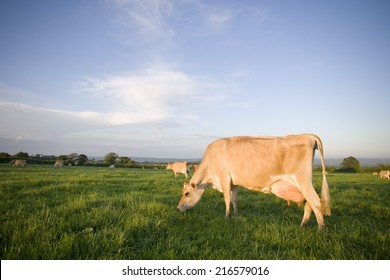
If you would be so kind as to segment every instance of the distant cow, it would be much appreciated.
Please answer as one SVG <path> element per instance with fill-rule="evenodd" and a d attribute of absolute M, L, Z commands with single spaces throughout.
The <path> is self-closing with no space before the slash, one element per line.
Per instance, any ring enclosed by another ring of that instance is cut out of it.
<path fill-rule="evenodd" d="M 387 171 L 383 170 L 381 171 L 380 171 L 379 175 L 381 179 L 389 179 L 390 181 L 390 171 L 386 170 Z"/>
<path fill-rule="evenodd" d="M 56 160 L 55 165 L 54 163 L 54 167 L 62 167 L 64 163 L 62 160 Z"/>
<path fill-rule="evenodd" d="M 13 163 L 13 166 L 16 167 L 23 167 L 27 165 L 27 164 L 26 160 L 25 160 L 17 159 L 19 160 L 15 160 Z"/>
<path fill-rule="evenodd" d="M 304 212 L 301 226 L 305 226 L 309 221 L 312 210 L 316 217 L 319 228 L 325 228 L 323 215 L 330 215 L 330 196 L 326 176 L 322 142 L 318 136 L 310 134 L 292 135 L 281 137 L 253 137 L 245 136 L 219 139 L 208 146 L 201 162 L 190 181 L 184 183 L 181 198 L 177 208 L 181 211 L 189 210 L 196 205 L 201 198 L 206 187 L 210 184 L 219 191 L 223 193 L 226 207 L 225 216 L 230 216 L 230 204 L 233 204 L 234 214 L 239 213 L 236 202 L 238 185 L 251 190 L 267 193 L 272 193 L 279 197 L 288 201 L 293 201 L 299 204 L 305 201 Z M 312 178 L 312 166 L 315 149 L 319 150 L 323 175 L 321 200 L 313 187 Z"/>
<path fill-rule="evenodd" d="M 187 180 L 188 179 L 189 169 L 189 167 L 188 162 L 176 162 L 171 164 L 169 162 L 166 168 L 168 171 L 169 169 L 173 170 L 174 174 L 175 174 L 175 178 L 177 178 L 179 174 L 184 174 Z"/>

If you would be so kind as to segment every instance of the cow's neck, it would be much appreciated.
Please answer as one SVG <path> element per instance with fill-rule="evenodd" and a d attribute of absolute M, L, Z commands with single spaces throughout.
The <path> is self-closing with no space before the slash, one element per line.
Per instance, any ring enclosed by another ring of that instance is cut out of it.
<path fill-rule="evenodd" d="M 199 167 L 193 175 L 190 181 L 191 185 L 192 183 L 196 185 L 198 189 L 202 189 L 204 191 L 208 184 L 207 183 L 206 173 L 204 169 L 201 164 Z"/>

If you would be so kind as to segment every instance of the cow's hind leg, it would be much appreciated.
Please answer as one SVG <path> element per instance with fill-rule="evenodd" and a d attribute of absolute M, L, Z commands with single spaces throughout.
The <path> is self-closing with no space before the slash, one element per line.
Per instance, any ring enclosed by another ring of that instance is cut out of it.
<path fill-rule="evenodd" d="M 321 202 L 311 182 L 309 184 L 309 181 L 306 185 L 302 184 L 301 191 L 306 200 L 304 216 L 302 221 L 301 226 L 305 225 L 308 221 L 310 217 L 311 211 L 312 210 L 315 214 L 319 229 L 324 229 L 325 225 L 322 211 L 321 210 Z"/>
<path fill-rule="evenodd" d="M 319 230 L 325 229 L 325 224 L 323 216 L 323 214 L 321 211 L 320 207 L 314 204 L 309 201 L 307 201 L 305 205 L 305 208 L 304 217 L 301 224 L 302 227 L 302 223 L 307 222 L 310 217 L 311 210 L 313 211 L 316 217 L 317 222 Z"/>
<path fill-rule="evenodd" d="M 237 187 L 232 187 L 231 196 L 231 201 L 233 205 L 234 213 L 234 215 L 238 215 L 238 210 L 237 203 L 236 198 L 237 200 Z"/>
<path fill-rule="evenodd" d="M 232 187 L 231 180 L 230 178 L 225 178 L 220 182 L 221 184 L 222 192 L 223 192 L 226 210 L 225 213 L 225 217 L 229 217 L 230 215 L 230 205 L 233 201 L 233 207 L 235 203 L 233 200 L 235 201 L 236 197 L 236 191 L 232 191 Z"/>
<path fill-rule="evenodd" d="M 224 187 L 223 192 L 225 204 L 225 217 L 227 217 L 227 219 L 230 215 L 230 211 L 231 197 L 231 192 L 230 190 L 226 190 L 226 192 Z"/>
<path fill-rule="evenodd" d="M 314 207 L 316 208 L 312 208 L 317 220 L 318 226 L 319 229 L 321 230 L 325 229 L 325 224 L 322 212 L 321 211 L 318 207 Z"/>
<path fill-rule="evenodd" d="M 300 225 L 300 227 L 304 227 L 307 226 L 308 223 L 312 212 L 312 209 L 309 203 L 307 202 L 306 201 L 304 208 L 304 215 L 302 221 Z"/>

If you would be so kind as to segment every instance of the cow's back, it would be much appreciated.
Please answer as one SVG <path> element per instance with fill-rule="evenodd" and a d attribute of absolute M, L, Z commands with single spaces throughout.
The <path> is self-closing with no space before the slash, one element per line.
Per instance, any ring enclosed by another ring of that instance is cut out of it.
<path fill-rule="evenodd" d="M 255 190 L 260 190 L 270 182 L 272 176 L 285 175 L 299 175 L 305 173 L 305 176 L 311 176 L 311 168 L 313 153 L 313 149 L 315 146 L 315 140 L 312 135 L 292 135 L 281 137 L 253 137 L 245 136 L 226 138 L 220 139 L 210 144 L 207 149 L 204 156 L 204 160 L 207 165 L 207 172 L 210 177 L 217 176 L 225 176 L 227 171 L 232 180 L 234 185 L 240 185 Z M 310 167 L 310 174 L 307 174 L 308 167 Z"/>

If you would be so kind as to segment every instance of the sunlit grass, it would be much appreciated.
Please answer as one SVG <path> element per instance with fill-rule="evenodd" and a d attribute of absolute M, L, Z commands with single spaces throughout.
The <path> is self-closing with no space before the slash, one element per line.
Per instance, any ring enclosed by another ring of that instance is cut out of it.
<path fill-rule="evenodd" d="M 277 197 L 240 189 L 238 199 L 240 215 L 228 219 L 224 218 L 224 202 L 221 194 L 211 188 L 207 189 L 201 201 L 193 210 L 182 213 L 176 210 L 184 177 L 175 179 L 172 173 L 165 170 L 117 169 L 83 167 L 71 167 L 57 168 L 31 165 L 24 168 L 12 168 L 6 165 L 0 165 L 0 193 L 2 201 L 0 208 L 0 259 L 390 259 L 390 182 L 368 174 L 329 174 L 328 179 L 332 200 L 332 216 L 325 218 L 327 230 L 318 232 L 314 216 L 307 228 L 298 228 L 303 214 L 303 207 L 291 206 Z M 314 179 L 318 191 L 322 176 L 316 175 Z"/>

